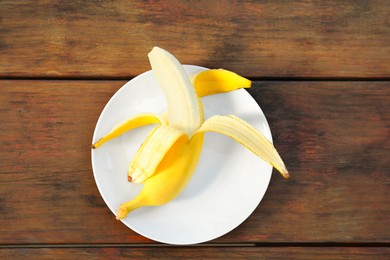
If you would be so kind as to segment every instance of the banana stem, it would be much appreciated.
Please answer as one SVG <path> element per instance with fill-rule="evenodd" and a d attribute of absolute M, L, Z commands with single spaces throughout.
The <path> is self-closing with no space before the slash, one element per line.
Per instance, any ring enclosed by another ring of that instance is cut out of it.
<path fill-rule="evenodd" d="M 126 217 L 130 212 L 142 206 L 144 206 L 144 200 L 143 202 L 144 197 L 141 192 L 140 194 L 139 194 L 133 199 L 120 205 L 120 207 L 118 210 L 116 219 L 119 220 Z"/>

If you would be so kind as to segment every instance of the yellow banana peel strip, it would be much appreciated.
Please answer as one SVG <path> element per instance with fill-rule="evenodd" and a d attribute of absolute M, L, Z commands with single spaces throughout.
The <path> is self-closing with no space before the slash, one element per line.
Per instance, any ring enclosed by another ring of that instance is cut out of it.
<path fill-rule="evenodd" d="M 273 145 L 262 133 L 258 131 L 251 125 L 245 121 L 233 115 L 225 116 L 216 115 L 210 118 L 204 122 L 198 132 L 206 132 L 210 131 L 220 133 L 228 136 L 232 138 L 243 145 L 251 151 L 262 159 L 270 164 L 274 167 L 281 173 L 283 177 L 288 178 L 289 174 L 287 169 L 280 156 L 277 151 Z"/>
<path fill-rule="evenodd" d="M 151 124 L 159 123 L 162 124 L 166 124 L 166 120 L 162 117 L 158 115 L 151 113 L 141 113 L 143 114 L 136 115 L 121 123 L 117 126 L 112 129 L 111 131 L 92 145 L 92 149 L 96 149 L 102 145 L 106 142 L 111 140 L 117 137 L 130 130 L 134 129 L 138 127 L 145 126 Z"/>
<path fill-rule="evenodd" d="M 133 159 L 130 163 L 128 171 L 128 180 L 135 183 L 142 183 L 153 174 L 160 163 L 169 150 L 173 147 L 177 140 L 185 135 L 184 133 L 172 127 L 168 126 L 161 125 L 156 127 L 149 135 L 145 141 L 138 150 Z"/>
<path fill-rule="evenodd" d="M 209 69 L 211 70 L 206 70 L 196 74 L 193 80 L 193 83 L 197 93 L 200 97 L 204 96 L 236 90 L 242 88 L 250 88 L 252 82 L 249 80 L 233 72 L 227 70 L 221 69 Z"/>

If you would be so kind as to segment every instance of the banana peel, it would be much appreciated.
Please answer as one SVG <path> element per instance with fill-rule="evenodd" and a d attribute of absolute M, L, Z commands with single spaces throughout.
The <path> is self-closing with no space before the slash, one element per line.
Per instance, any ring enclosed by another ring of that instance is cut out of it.
<path fill-rule="evenodd" d="M 248 123 L 233 115 L 224 116 L 216 115 L 204 121 L 203 108 L 199 97 L 213 94 L 251 87 L 251 81 L 227 70 L 220 69 L 214 70 L 207 70 L 197 74 L 191 80 L 180 63 L 170 52 L 155 46 L 148 55 L 152 69 L 163 91 L 167 104 L 167 112 L 163 116 L 148 113 L 142 114 L 129 119 L 114 128 L 108 133 L 91 146 L 94 150 L 106 142 L 134 128 L 150 124 L 158 124 L 149 135 L 137 152 L 129 165 L 128 174 L 128 180 L 135 183 L 142 183 L 143 187 L 140 193 L 134 198 L 120 205 L 117 215 L 117 220 L 125 217 L 132 211 L 143 206 L 156 206 L 164 204 L 172 200 L 178 196 L 187 184 L 196 168 L 202 151 L 204 136 L 205 132 L 215 132 L 229 136 L 246 147 L 260 158 L 269 163 L 279 171 L 284 178 L 288 178 L 289 174 L 284 162 L 271 142 L 261 133 Z"/>

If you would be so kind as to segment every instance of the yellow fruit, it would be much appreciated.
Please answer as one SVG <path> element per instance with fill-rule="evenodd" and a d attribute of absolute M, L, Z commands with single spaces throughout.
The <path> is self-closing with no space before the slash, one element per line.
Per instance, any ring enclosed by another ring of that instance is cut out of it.
<path fill-rule="evenodd" d="M 128 173 L 128 177 L 129 181 L 137 183 L 141 183 L 153 174 L 165 156 L 165 155 L 171 148 L 176 146 L 179 139 L 186 135 L 182 132 L 170 126 L 161 125 L 155 128 L 150 134 L 145 141 L 141 146 L 130 163 Z"/>
<path fill-rule="evenodd" d="M 114 129 L 91 147 L 96 148 L 105 142 L 120 135 L 125 131 L 151 123 L 161 123 L 151 133 L 141 146 L 131 162 L 128 173 L 128 180 L 138 183 L 143 183 L 142 191 L 136 197 L 120 206 L 117 215 L 117 219 L 121 219 L 134 209 L 144 206 L 155 206 L 164 204 L 177 197 L 189 181 L 197 165 L 202 149 L 204 133 L 210 131 L 227 135 L 242 144 L 262 159 L 274 166 L 285 178 L 289 177 L 288 171 L 278 153 L 270 141 L 265 138 L 260 132 L 243 120 L 235 116 L 213 116 L 204 122 L 203 111 L 199 96 L 229 91 L 245 87 L 250 87 L 250 81 L 232 72 L 224 70 L 207 70 L 196 75 L 194 80 L 195 88 L 181 64 L 172 54 L 155 46 L 148 55 L 152 69 L 162 88 L 166 99 L 168 109 L 165 115 L 161 116 L 150 114 L 144 114 L 130 119 Z"/>
<path fill-rule="evenodd" d="M 131 211 L 142 206 L 158 206 L 166 203 L 177 197 L 184 188 L 192 176 L 198 163 L 202 149 L 203 141 L 203 134 L 198 134 L 190 140 L 184 135 L 171 149 L 166 155 L 152 176 L 144 182 L 142 190 L 135 198 L 121 205 L 117 215 L 117 219 L 123 218 Z"/>

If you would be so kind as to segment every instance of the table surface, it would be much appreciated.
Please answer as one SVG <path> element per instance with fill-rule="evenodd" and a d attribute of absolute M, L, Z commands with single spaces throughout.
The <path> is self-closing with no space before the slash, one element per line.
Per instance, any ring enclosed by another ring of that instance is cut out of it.
<path fill-rule="evenodd" d="M 321 259 L 358 258 L 364 259 L 389 258 L 390 251 L 390 2 L 383 0 L 353 1 L 182 1 L 43 1 L 32 4 L 28 1 L 0 1 L 0 8 L 0 241 L 0 258 L 76 259 L 85 258 L 117 259 L 122 257 L 145 258 L 257 258 L 275 259 L 290 258 Z M 291 173 L 291 178 L 285 181 L 275 171 L 264 199 L 248 219 L 228 234 L 200 245 L 180 247 L 164 245 L 142 237 L 115 219 L 100 195 L 94 180 L 90 157 L 90 146 L 96 122 L 107 101 L 128 80 L 149 69 L 147 54 L 154 45 L 168 49 L 183 63 L 231 70 L 251 79 L 254 85 L 248 91 L 264 111 L 270 125 L 275 145 L 284 159 Z"/>

